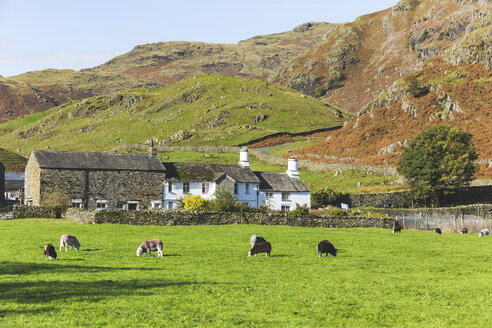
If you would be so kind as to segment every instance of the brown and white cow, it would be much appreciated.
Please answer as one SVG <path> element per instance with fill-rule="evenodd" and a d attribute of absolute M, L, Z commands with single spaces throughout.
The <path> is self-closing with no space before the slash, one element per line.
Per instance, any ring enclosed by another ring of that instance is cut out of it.
<path fill-rule="evenodd" d="M 63 246 L 67 252 L 68 250 L 68 246 L 71 246 L 71 251 L 75 247 L 76 250 L 78 251 L 80 247 L 80 244 L 76 237 L 72 235 L 65 234 L 61 236 L 60 241 L 60 250 L 61 252 Z"/>
<path fill-rule="evenodd" d="M 163 244 L 161 240 L 159 239 L 151 239 L 153 240 L 144 241 L 139 247 L 136 252 L 137 256 L 141 256 L 145 251 L 147 257 L 148 255 L 152 256 L 151 251 L 153 251 L 157 250 L 158 254 L 158 258 L 163 256 Z"/>
<path fill-rule="evenodd" d="M 45 258 L 47 261 L 48 257 L 51 261 L 51 259 L 55 259 L 57 258 L 57 254 L 55 249 L 53 245 L 51 244 L 47 244 L 46 246 L 45 244 L 44 251 Z"/>

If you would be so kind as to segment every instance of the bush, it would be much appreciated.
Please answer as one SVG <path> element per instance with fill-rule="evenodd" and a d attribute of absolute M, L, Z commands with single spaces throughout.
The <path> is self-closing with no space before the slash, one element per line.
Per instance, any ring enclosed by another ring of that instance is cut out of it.
<path fill-rule="evenodd" d="M 304 216 L 309 214 L 309 209 L 306 204 L 301 206 L 297 203 L 296 204 L 296 208 L 292 211 L 288 212 L 289 215 L 300 216 Z"/>
<path fill-rule="evenodd" d="M 422 86 L 421 87 L 419 83 L 417 80 L 413 79 L 407 88 L 407 92 L 411 94 L 413 97 L 417 98 L 428 94 L 430 89 L 430 87 L 426 85 Z"/>
<path fill-rule="evenodd" d="M 187 197 L 182 200 L 184 210 L 199 210 L 204 208 L 205 206 L 205 200 L 201 197 L 198 195 L 188 195 Z"/>
<path fill-rule="evenodd" d="M 311 203 L 313 207 L 320 207 L 328 205 L 339 206 L 341 202 L 348 202 L 348 195 L 345 193 L 329 189 L 330 188 L 322 188 L 324 189 L 319 189 L 315 191 L 311 194 Z"/>

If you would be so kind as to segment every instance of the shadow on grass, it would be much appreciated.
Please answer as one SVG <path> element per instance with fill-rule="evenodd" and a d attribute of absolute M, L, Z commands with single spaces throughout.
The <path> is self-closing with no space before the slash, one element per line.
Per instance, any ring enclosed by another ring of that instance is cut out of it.
<path fill-rule="evenodd" d="M 86 282 L 82 281 L 65 281 L 61 280 L 51 281 L 31 281 L 0 283 L 0 303 L 15 303 L 15 309 L 8 308 L 8 305 L 0 309 L 0 317 L 5 317 L 6 315 L 27 314 L 32 314 L 58 311 L 57 306 L 39 308 L 38 310 L 32 309 L 33 305 L 39 306 L 40 304 L 58 301 L 67 304 L 79 301 L 85 301 L 96 302 L 107 299 L 130 295 L 148 296 L 163 292 L 161 288 L 195 285 L 215 285 L 220 283 L 212 282 L 150 280 L 141 280 L 119 281 L 108 280 L 90 281 Z M 25 304 L 27 308 L 18 307 L 19 304 Z"/>
<path fill-rule="evenodd" d="M 100 251 L 103 249 L 83 249 L 80 251 L 85 252 Z"/>
<path fill-rule="evenodd" d="M 130 267 L 119 267 L 97 266 L 87 266 L 64 263 L 60 262 L 85 261 L 82 259 L 60 259 L 56 260 L 45 261 L 45 263 L 8 262 L 0 262 L 0 275 L 13 275 L 28 274 L 44 272 L 60 273 L 71 272 L 76 272 L 78 273 L 85 272 L 121 271 L 127 271 L 132 270 L 139 271 L 162 270 L 161 268 Z"/>

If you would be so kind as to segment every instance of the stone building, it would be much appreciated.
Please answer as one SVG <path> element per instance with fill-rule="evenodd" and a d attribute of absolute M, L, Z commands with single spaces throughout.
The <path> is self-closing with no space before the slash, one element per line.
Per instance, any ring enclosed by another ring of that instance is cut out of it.
<path fill-rule="evenodd" d="M 4 165 L 0 162 L 0 202 L 2 202 L 4 201 L 5 185 L 5 169 Z"/>
<path fill-rule="evenodd" d="M 162 206 L 163 194 L 162 182 L 165 178 L 165 168 L 153 151 L 152 155 L 140 154 L 117 154 L 85 152 L 34 151 L 30 154 L 25 170 L 24 201 L 26 205 L 38 206 L 59 203 L 86 209 L 98 208 L 135 210 Z"/>

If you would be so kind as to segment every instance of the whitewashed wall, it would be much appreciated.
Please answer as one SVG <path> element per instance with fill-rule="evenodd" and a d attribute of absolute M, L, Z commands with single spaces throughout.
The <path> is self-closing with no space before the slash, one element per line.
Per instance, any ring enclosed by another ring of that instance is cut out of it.
<path fill-rule="evenodd" d="M 209 186 L 208 193 L 202 193 L 202 182 L 190 182 L 190 188 L 189 193 L 185 194 L 183 192 L 183 182 L 172 182 L 172 191 L 170 192 L 168 191 L 169 183 L 165 182 L 163 190 L 164 200 L 164 208 L 167 209 L 175 208 L 178 200 L 184 199 L 187 195 L 198 195 L 205 199 L 213 199 L 216 188 L 215 182 L 208 182 Z M 170 203 L 174 204 L 170 207 Z"/>
<path fill-rule="evenodd" d="M 250 207 L 254 207 L 254 208 L 258 207 L 258 200 L 257 196 L 259 189 L 259 185 L 250 183 L 249 186 L 249 194 L 246 193 L 246 184 L 244 183 L 238 183 L 238 194 L 233 196 L 240 202 L 246 204 Z"/>
<path fill-rule="evenodd" d="M 282 200 L 282 192 L 272 192 L 272 197 L 266 197 L 266 193 L 262 191 L 260 194 L 260 206 L 265 205 L 274 210 L 281 210 L 283 206 L 289 206 L 290 212 L 296 208 L 296 202 L 300 205 L 307 205 L 309 209 L 311 207 L 310 198 L 310 192 L 289 192 L 289 200 Z"/>

